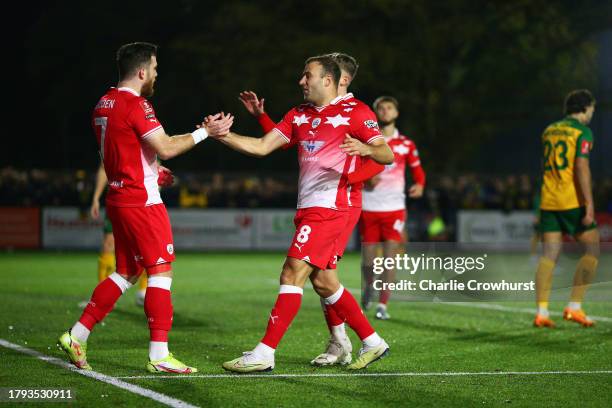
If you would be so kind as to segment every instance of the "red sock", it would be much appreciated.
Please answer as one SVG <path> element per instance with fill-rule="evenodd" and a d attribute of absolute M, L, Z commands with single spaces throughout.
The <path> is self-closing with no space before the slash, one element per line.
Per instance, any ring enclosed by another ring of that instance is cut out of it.
<path fill-rule="evenodd" d="M 379 303 L 387 305 L 391 293 L 390 290 L 381 290 L 379 294 Z"/>
<path fill-rule="evenodd" d="M 326 304 L 324 298 L 321 298 L 321 303 L 326 322 L 329 330 L 332 335 L 332 327 L 337 326 L 344 323 L 344 318 L 340 317 L 336 312 L 330 305 Z"/>
<path fill-rule="evenodd" d="M 144 307 L 148 321 L 150 332 L 150 340 L 157 342 L 168 342 L 168 333 L 172 326 L 173 312 L 173 308 L 171 300 L 171 291 L 161 288 L 148 286 L 146 291 Z"/>
<path fill-rule="evenodd" d="M 336 312 L 338 316 L 344 316 L 349 326 L 354 330 L 361 340 L 366 338 L 375 332 L 366 317 L 363 313 L 357 302 L 350 292 L 341 286 L 337 293 L 326 299 L 329 306 Z"/>
<path fill-rule="evenodd" d="M 279 294 L 270 315 L 265 335 L 261 342 L 274 349 L 276 349 L 283 336 L 288 329 L 291 323 L 297 314 L 301 304 L 302 296 L 303 292 L 302 288 L 290 285 L 281 285 Z"/>
<path fill-rule="evenodd" d="M 115 273 L 109 277 L 105 279 L 97 285 L 93 292 L 90 300 L 83 312 L 79 320 L 79 322 L 89 329 L 91 331 L 96 324 L 103 320 L 106 316 L 113 308 L 116 302 L 123 293 L 122 288 L 113 280 Z"/>

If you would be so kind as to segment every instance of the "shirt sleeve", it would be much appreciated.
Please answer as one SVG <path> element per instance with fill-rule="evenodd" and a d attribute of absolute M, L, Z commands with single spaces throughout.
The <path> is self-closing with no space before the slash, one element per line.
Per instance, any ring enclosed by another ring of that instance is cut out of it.
<path fill-rule="evenodd" d="M 351 118 L 350 132 L 351 136 L 359 140 L 364 143 L 370 144 L 375 140 L 382 137 L 375 114 L 367 106 L 363 105 L 352 111 L 354 112 Z"/>
<path fill-rule="evenodd" d="M 581 157 L 588 158 L 593 147 L 593 136 L 591 130 L 587 128 L 581 134 L 578 138 L 576 146 L 576 157 Z"/>
<path fill-rule="evenodd" d="M 272 130 L 276 131 L 288 144 L 292 144 L 293 140 L 293 118 L 295 115 L 295 110 L 293 109 L 286 114 L 281 121 L 274 126 Z"/>
<path fill-rule="evenodd" d="M 349 184 L 354 184 L 362 182 L 368 180 L 378 174 L 382 172 L 385 168 L 385 166 L 378 163 L 371 159 L 364 159 L 363 165 L 356 170 L 348 174 L 348 180 Z"/>
<path fill-rule="evenodd" d="M 419 154 L 418 150 L 416 146 L 413 142 L 409 143 L 410 150 L 407 155 L 406 158 L 407 163 L 411 168 L 416 167 L 421 165 Z"/>
<path fill-rule="evenodd" d="M 140 99 L 132 108 L 128 116 L 128 125 L 132 127 L 140 139 L 145 139 L 156 131 L 163 128 L 157 118 L 153 107 L 150 102 L 145 99 Z"/>
<path fill-rule="evenodd" d="M 267 113 L 263 112 L 265 113 L 260 114 L 257 119 L 265 134 L 269 133 L 275 127 L 275 123 L 274 122 Z"/>

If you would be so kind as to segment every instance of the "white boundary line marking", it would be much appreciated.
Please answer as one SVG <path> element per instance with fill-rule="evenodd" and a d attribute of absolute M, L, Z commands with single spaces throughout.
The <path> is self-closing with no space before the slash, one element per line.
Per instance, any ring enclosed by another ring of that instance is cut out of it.
<path fill-rule="evenodd" d="M 13 343 L 0 338 L 0 346 L 22 353 L 54 365 L 67 369 L 76 373 L 114 386 L 132 393 L 137 394 L 173 408 L 197 408 L 197 406 L 188 403 L 168 396 L 149 389 L 147 389 L 95 371 L 83 370 L 78 369 L 69 363 L 65 361 Z"/>
<path fill-rule="evenodd" d="M 363 377 L 436 377 L 441 376 L 445 377 L 466 376 L 502 376 L 506 375 L 523 376 L 550 375 L 583 375 L 612 374 L 612 370 L 594 370 L 592 371 L 530 371 L 520 372 L 516 371 L 500 372 L 496 371 L 492 372 L 428 372 L 368 373 L 357 374 L 347 373 L 324 373 L 268 374 L 264 373 L 258 374 L 201 374 L 182 376 L 160 375 L 130 376 L 122 376 L 114 378 L 127 379 L 198 379 L 202 378 L 209 379 L 222 379 L 231 378 L 235 379 L 252 378 L 268 379 L 273 378 L 286 378 L 321 377 L 325 378 L 334 377 L 352 377 L 356 378 Z"/>

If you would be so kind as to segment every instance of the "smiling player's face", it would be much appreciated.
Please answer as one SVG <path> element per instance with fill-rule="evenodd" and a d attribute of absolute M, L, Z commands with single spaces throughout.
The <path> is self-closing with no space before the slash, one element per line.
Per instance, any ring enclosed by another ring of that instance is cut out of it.
<path fill-rule="evenodd" d="M 311 62 L 305 66 L 302 76 L 299 82 L 299 84 L 303 92 L 304 98 L 307 101 L 316 104 L 321 100 L 325 90 L 324 82 L 325 78 L 323 74 L 323 69 L 320 63 L 316 62 Z"/>

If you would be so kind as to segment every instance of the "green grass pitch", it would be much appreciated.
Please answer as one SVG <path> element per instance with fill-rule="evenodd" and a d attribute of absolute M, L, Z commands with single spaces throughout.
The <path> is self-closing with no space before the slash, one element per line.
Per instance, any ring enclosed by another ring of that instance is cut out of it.
<path fill-rule="evenodd" d="M 563 406 L 610 406 L 612 399 L 612 373 L 564 374 L 537 375 L 408 376 L 278 377 L 262 374 L 260 378 L 231 377 L 160 379 L 137 378 L 126 381 L 199 406 L 355 407 L 400 406 Z M 366 369 L 367 373 L 599 371 L 612 369 L 612 321 L 601 321 L 594 329 L 585 329 L 556 317 L 558 329 L 550 330 L 532 328 L 532 314 L 419 302 L 395 302 L 390 305 L 392 320 L 383 322 L 372 320 L 375 327 L 391 346 L 391 355 Z M 170 336 L 171 350 L 181 359 L 199 368 L 201 374 L 225 375 L 220 364 L 253 347 L 261 337 L 278 290 L 278 276 L 283 260 L 283 253 L 179 253 L 173 282 L 174 326 Z M 55 347 L 56 338 L 81 315 L 77 303 L 87 299 L 96 283 L 96 253 L 46 253 L 24 252 L 0 254 L 0 338 L 56 357 L 65 358 Z M 74 406 L 90 407 L 162 406 L 156 402 L 0 346 L 0 387 L 43 388 L 71 388 L 77 392 Z M 89 362 L 97 372 L 116 377 L 150 375 L 144 369 L 147 360 L 148 330 L 142 307 L 135 306 L 133 289 L 120 300 L 115 309 L 93 332 L 88 345 Z M 308 362 L 323 350 L 328 336 L 317 295 L 306 287 L 302 308 L 276 353 L 276 374 L 348 373 L 344 368 L 312 368 Z M 358 254 L 348 254 L 338 268 L 345 287 L 355 288 L 360 286 Z M 588 305 L 589 314 L 612 318 L 612 303 L 600 302 Z M 561 311 L 564 303 L 554 302 L 550 309 Z M 359 347 L 357 338 L 351 333 L 355 350 Z M 531 307 L 528 302 L 506 306 Z M 40 406 L 36 403 L 25 403 L 18 406 Z M 44 406 L 67 406 L 63 402 Z"/>

